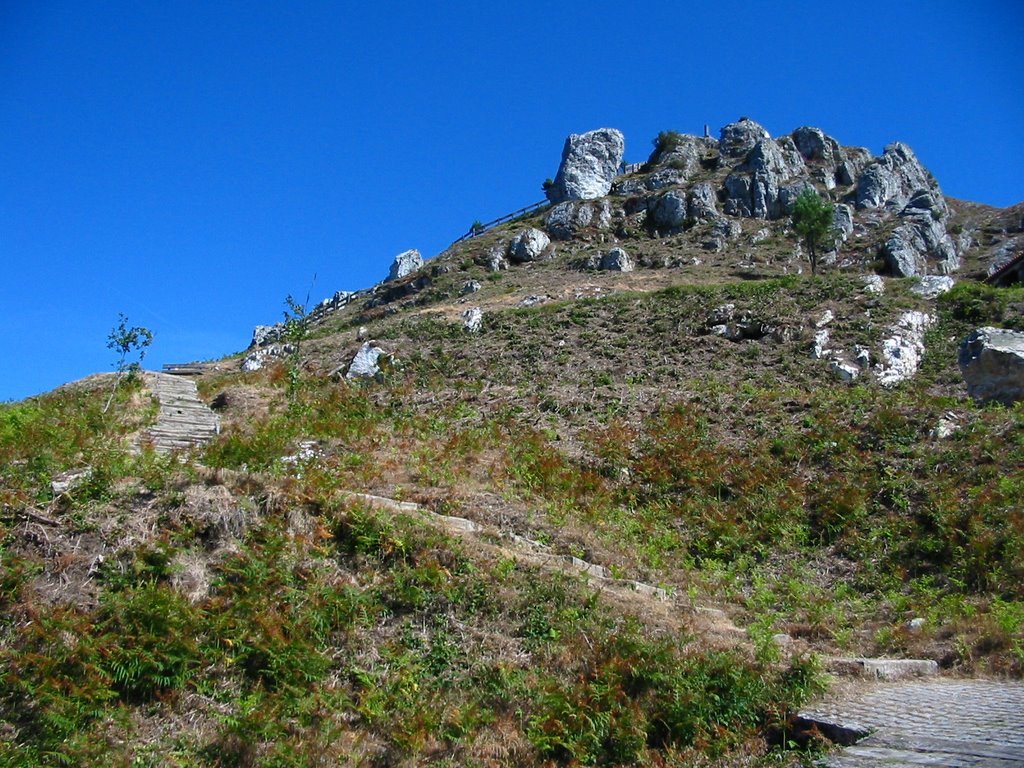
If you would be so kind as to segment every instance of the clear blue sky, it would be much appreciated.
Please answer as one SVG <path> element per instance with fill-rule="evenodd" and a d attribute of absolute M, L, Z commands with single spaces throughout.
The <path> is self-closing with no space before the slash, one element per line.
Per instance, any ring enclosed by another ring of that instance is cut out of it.
<path fill-rule="evenodd" d="M 1002 206 L 1024 200 L 1024 4 L 1017 0 L 722 3 L 524 0 L 516 3 L 234 2 L 0 0 L 0 400 L 20 398 L 112 366 L 105 340 L 120 311 L 156 333 L 146 366 L 223 356 L 246 347 L 254 324 L 279 321 L 287 293 L 303 298 L 316 274 L 313 299 L 379 282 L 395 254 L 410 247 L 435 256 L 476 219 L 486 220 L 542 198 L 540 183 L 555 173 L 565 135 L 608 125 L 626 133 L 628 161 L 645 160 L 660 129 L 697 133 L 748 115 L 779 136 L 807 123 L 878 154 L 893 139 L 909 143 L 949 195 Z"/>

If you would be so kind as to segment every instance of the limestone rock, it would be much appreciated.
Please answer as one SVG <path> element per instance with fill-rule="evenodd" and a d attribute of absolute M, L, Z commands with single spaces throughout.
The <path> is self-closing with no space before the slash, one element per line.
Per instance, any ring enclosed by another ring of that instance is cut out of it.
<path fill-rule="evenodd" d="M 631 258 L 625 250 L 621 248 L 613 248 L 603 255 L 600 262 L 600 269 L 608 271 L 631 272 L 634 268 L 633 262 Z"/>
<path fill-rule="evenodd" d="M 423 266 L 423 258 L 417 249 L 412 249 L 401 253 L 396 256 L 389 270 L 388 281 L 398 280 L 410 274 Z"/>
<path fill-rule="evenodd" d="M 559 169 L 553 184 L 547 193 L 548 199 L 555 204 L 569 200 L 585 200 L 599 198 L 608 194 L 622 160 L 625 144 L 623 134 L 616 129 L 602 128 L 582 134 L 572 134 L 566 140 Z"/>
<path fill-rule="evenodd" d="M 821 359 L 826 357 L 831 351 L 828 346 L 830 339 L 830 331 L 824 327 L 815 332 L 811 354 L 814 359 Z"/>
<path fill-rule="evenodd" d="M 920 311 L 909 311 L 902 314 L 895 325 L 891 326 L 889 330 L 890 336 L 882 341 L 881 360 L 875 365 L 874 370 L 879 381 L 884 387 L 893 386 L 912 377 L 916 372 L 924 352 L 924 336 L 927 329 L 934 321 L 934 317 Z"/>
<path fill-rule="evenodd" d="M 252 338 L 249 349 L 261 347 L 279 340 L 283 331 L 283 327 L 280 323 L 271 326 L 263 325 L 258 325 L 254 327 Z"/>
<path fill-rule="evenodd" d="M 531 294 L 518 302 L 516 306 L 520 308 L 527 308 L 539 305 L 547 301 L 550 297 L 543 295 Z"/>
<path fill-rule="evenodd" d="M 843 204 L 835 204 L 833 212 L 833 226 L 838 233 L 841 241 L 845 242 L 853 232 L 854 227 L 853 220 L 853 212 L 850 206 Z"/>
<path fill-rule="evenodd" d="M 959 365 L 967 385 L 968 393 L 975 399 L 981 401 L 996 401 L 1006 405 L 1024 399 L 1024 333 L 991 327 L 983 327 L 974 331 L 962 342 L 959 353 Z"/>
<path fill-rule="evenodd" d="M 381 371 L 379 364 L 380 357 L 386 353 L 372 342 L 364 342 L 353 358 L 348 367 L 346 378 L 351 379 L 376 377 Z"/>
<path fill-rule="evenodd" d="M 51 479 L 51 490 L 55 496 L 65 493 L 75 488 L 87 480 L 92 476 L 93 471 L 92 467 L 87 466 L 83 468 L 69 470 L 58 474 Z"/>
<path fill-rule="evenodd" d="M 742 163 L 725 180 L 726 198 L 724 206 L 725 213 L 737 216 L 776 219 L 784 215 L 787 207 L 791 208 L 803 186 L 787 189 L 780 202 L 780 189 L 785 181 L 806 171 L 798 152 L 785 153 L 778 143 L 768 139 L 762 139 L 753 146 Z"/>
<path fill-rule="evenodd" d="M 566 201 L 553 207 L 546 217 L 545 224 L 548 231 L 552 237 L 561 240 L 571 239 L 587 227 L 596 227 L 600 229 L 607 229 L 612 224 L 612 211 L 610 203 L 606 200 L 592 202 L 574 201 Z"/>
<path fill-rule="evenodd" d="M 654 201 L 648 210 L 652 221 L 656 227 L 670 229 L 678 229 L 682 227 L 687 217 L 687 205 L 685 193 L 681 191 L 671 191 Z"/>
<path fill-rule="evenodd" d="M 792 132 L 791 137 L 796 147 L 805 161 L 822 163 L 828 166 L 835 167 L 845 159 L 845 154 L 836 140 L 826 134 L 818 128 L 805 126 L 798 128 Z"/>
<path fill-rule="evenodd" d="M 856 197 L 856 205 L 858 209 L 887 208 L 896 212 L 902 211 L 916 194 L 921 191 L 931 191 L 941 199 L 941 193 L 933 177 L 923 168 L 911 149 L 906 145 L 899 142 L 894 142 L 886 147 L 882 156 L 864 170 L 857 182 Z"/>
<path fill-rule="evenodd" d="M 464 311 L 461 316 L 463 323 L 463 328 L 470 333 L 475 333 L 480 331 L 482 327 L 483 317 L 483 313 L 480 307 L 473 307 Z"/>
<path fill-rule="evenodd" d="M 531 262 L 538 259 L 550 245 L 550 239 L 546 233 L 534 228 L 530 228 L 519 231 L 508 246 L 508 255 L 512 262 L 517 263 Z"/>
<path fill-rule="evenodd" d="M 770 139 L 770 135 L 764 127 L 746 117 L 742 117 L 739 121 L 724 126 L 720 132 L 719 149 L 723 157 L 730 158 L 743 158 L 759 141 Z"/>
<path fill-rule="evenodd" d="M 864 289 L 866 293 L 877 294 L 881 294 L 885 292 L 885 286 L 884 279 L 878 275 L 867 275 L 861 278 L 861 280 L 864 285 Z"/>
<path fill-rule="evenodd" d="M 840 359 L 835 359 L 830 362 L 829 368 L 830 372 L 842 381 L 852 381 L 858 377 L 860 373 L 860 369 L 856 364 L 850 363 Z"/>
<path fill-rule="evenodd" d="M 837 183 L 844 186 L 850 186 L 856 184 L 862 171 L 873 159 L 872 153 L 868 149 L 857 147 L 846 147 L 843 151 L 846 158 L 838 163 L 835 173 L 835 178 Z"/>
<path fill-rule="evenodd" d="M 489 250 L 484 256 L 484 262 L 490 272 L 497 272 L 508 269 L 508 262 L 506 256 L 507 250 L 507 246 L 501 245 L 496 245 Z"/>
<path fill-rule="evenodd" d="M 660 169 L 652 173 L 635 176 L 620 177 L 613 182 L 610 193 L 614 195 L 627 196 L 636 196 L 668 187 L 684 183 L 687 179 L 687 175 L 682 171 L 670 167 Z"/>
<path fill-rule="evenodd" d="M 732 321 L 735 316 L 735 304 L 729 303 L 717 307 L 709 314 L 706 320 L 706 324 L 711 327 L 723 325 Z"/>
<path fill-rule="evenodd" d="M 480 291 L 482 286 L 478 281 L 471 280 L 464 283 L 461 290 L 461 295 L 468 295 Z"/>
<path fill-rule="evenodd" d="M 712 139 L 686 134 L 675 134 L 674 139 L 669 145 L 662 149 L 655 148 L 648 161 L 649 165 L 666 166 L 675 171 L 679 179 L 678 183 L 683 183 L 699 173 L 702 168 L 702 162 L 706 154 L 717 151 L 718 143 Z"/>
<path fill-rule="evenodd" d="M 911 287 L 912 292 L 927 299 L 933 299 L 942 294 L 947 292 L 953 288 L 955 282 L 952 277 L 946 276 L 929 275 L 920 278 L 919 282 Z"/>
<path fill-rule="evenodd" d="M 960 261 L 952 241 L 943 224 L 929 212 L 915 213 L 901 217 L 903 221 L 891 234 L 884 244 L 882 250 L 884 256 L 894 276 L 907 277 L 926 274 L 929 260 L 935 261 L 940 272 L 947 273 L 959 269 Z"/>
<path fill-rule="evenodd" d="M 246 355 L 241 362 L 240 367 L 243 372 L 253 372 L 261 370 L 269 359 L 282 359 L 295 352 L 295 347 L 291 344 L 286 344 L 274 343 L 267 346 L 258 348 Z"/>
<path fill-rule="evenodd" d="M 702 182 L 693 186 L 689 192 L 687 208 L 689 216 L 695 219 L 701 220 L 716 219 L 719 215 L 717 208 L 717 195 L 712 185 L 708 182 Z"/>

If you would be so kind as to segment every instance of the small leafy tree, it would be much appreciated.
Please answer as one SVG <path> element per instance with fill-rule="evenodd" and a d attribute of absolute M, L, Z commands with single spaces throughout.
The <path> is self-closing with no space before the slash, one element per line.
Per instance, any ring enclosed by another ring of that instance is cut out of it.
<path fill-rule="evenodd" d="M 294 400 L 299 388 L 301 371 L 300 362 L 301 347 L 308 334 L 311 319 L 308 313 L 312 291 L 316 281 L 316 274 L 314 273 L 304 302 L 300 303 L 289 294 L 285 300 L 286 308 L 284 312 L 282 337 L 291 347 L 288 357 L 288 374 L 289 396 Z"/>
<path fill-rule="evenodd" d="M 289 294 L 284 301 L 287 308 L 284 312 L 284 326 L 283 339 L 292 346 L 288 358 L 288 371 L 289 395 L 294 398 L 298 388 L 300 375 L 300 357 L 301 345 L 308 332 L 308 323 L 307 308 L 309 301 L 309 293 L 304 303 L 300 303 Z"/>
<path fill-rule="evenodd" d="M 819 253 L 833 247 L 837 235 L 833 224 L 833 206 L 812 189 L 805 189 L 796 199 L 792 216 L 793 227 L 808 250 L 812 274 L 816 274 Z"/>
<path fill-rule="evenodd" d="M 119 322 L 111 331 L 108 337 L 107 347 L 115 351 L 118 356 L 114 364 L 116 375 L 112 389 L 103 410 L 105 414 L 110 406 L 122 378 L 127 375 L 129 380 L 133 380 L 140 369 L 147 348 L 152 344 L 153 334 L 148 328 L 137 326 L 129 327 L 127 318 L 123 313 L 119 313 Z M 128 363 L 128 357 L 134 353 L 138 353 L 138 360 Z"/>

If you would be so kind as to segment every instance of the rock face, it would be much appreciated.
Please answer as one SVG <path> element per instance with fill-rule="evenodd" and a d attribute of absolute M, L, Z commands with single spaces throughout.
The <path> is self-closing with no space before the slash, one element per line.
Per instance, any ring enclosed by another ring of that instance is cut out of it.
<path fill-rule="evenodd" d="M 690 217 L 699 220 L 716 219 L 719 215 L 717 208 L 717 195 L 712 185 L 706 181 L 695 185 L 690 189 L 688 201 L 688 212 Z"/>
<path fill-rule="evenodd" d="M 654 201 L 649 210 L 652 221 L 656 227 L 670 229 L 677 229 L 682 227 L 687 217 L 687 203 L 685 194 L 681 189 L 669 192 Z"/>
<path fill-rule="evenodd" d="M 719 148 L 723 157 L 730 158 L 743 158 L 759 141 L 770 139 L 770 135 L 764 127 L 746 117 L 742 117 L 739 121 L 724 126 L 720 131 Z"/>
<path fill-rule="evenodd" d="M 842 204 L 838 204 L 834 206 L 833 217 L 833 226 L 837 232 L 841 241 L 845 242 L 853 232 L 854 228 L 853 216 L 853 212 L 850 206 Z"/>
<path fill-rule="evenodd" d="M 570 200 L 588 200 L 602 197 L 608 194 L 623 157 L 625 145 L 623 134 L 616 129 L 602 128 L 582 134 L 572 134 L 566 140 L 559 169 L 553 184 L 547 193 L 548 199 L 555 204 Z"/>
<path fill-rule="evenodd" d="M 959 353 L 959 365 L 967 385 L 968 393 L 978 401 L 995 401 L 1008 405 L 1024 398 L 1024 333 L 984 326 L 974 331 L 962 342 Z"/>
<path fill-rule="evenodd" d="M 793 146 L 786 145 L 787 152 L 781 144 L 766 138 L 757 142 L 746 156 L 746 160 L 725 179 L 726 200 L 724 207 L 726 213 L 737 216 L 776 219 L 790 212 L 797 196 L 804 188 L 812 186 L 804 180 L 789 188 L 784 183 L 806 172 L 806 168 L 800 155 Z"/>
<path fill-rule="evenodd" d="M 550 244 L 550 238 L 541 230 L 530 228 L 521 231 L 513 238 L 508 248 L 508 254 L 511 261 L 515 263 L 521 263 L 534 261 L 540 258 Z"/>
<path fill-rule="evenodd" d="M 392 264 L 389 271 L 388 281 L 399 280 L 423 266 L 423 258 L 417 249 L 411 249 L 397 255 Z"/>
<path fill-rule="evenodd" d="M 593 227 L 606 230 L 612 223 L 612 211 L 611 206 L 607 200 L 593 202 L 573 201 L 567 201 L 554 206 L 546 217 L 545 224 L 552 237 L 561 240 L 569 240 L 586 228 Z"/>
<path fill-rule="evenodd" d="M 857 209 L 887 207 L 896 212 L 901 211 L 918 191 L 938 190 L 937 184 L 931 176 L 920 164 L 912 150 L 906 145 L 900 142 L 894 142 L 886 147 L 883 154 L 864 170 L 857 183 L 856 196 Z"/>
<path fill-rule="evenodd" d="M 667 166 L 661 173 L 673 172 L 675 183 L 684 183 L 701 171 L 703 161 L 709 152 L 717 152 L 718 142 L 709 138 L 673 133 L 671 140 L 663 146 L 656 148 L 649 158 L 648 165 Z"/>

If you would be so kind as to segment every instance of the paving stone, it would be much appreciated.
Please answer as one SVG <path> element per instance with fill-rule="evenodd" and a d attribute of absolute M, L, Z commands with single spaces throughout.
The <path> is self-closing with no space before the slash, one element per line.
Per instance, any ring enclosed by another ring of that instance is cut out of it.
<path fill-rule="evenodd" d="M 842 739 L 844 734 L 850 740 L 870 734 L 820 763 L 831 768 L 862 768 L 866 766 L 940 766 L 946 768 L 971 768 L 978 766 L 1005 768 L 1024 766 L 1024 683 L 1006 681 L 933 679 L 868 685 L 808 708 L 798 715 L 806 723 L 815 723 L 825 735 Z"/>

